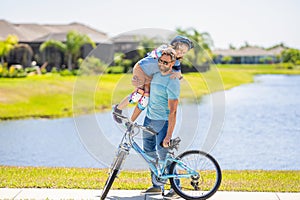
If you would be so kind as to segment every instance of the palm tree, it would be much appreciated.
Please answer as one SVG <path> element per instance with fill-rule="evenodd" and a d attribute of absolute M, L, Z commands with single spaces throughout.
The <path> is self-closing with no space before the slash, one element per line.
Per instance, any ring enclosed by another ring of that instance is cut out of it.
<path fill-rule="evenodd" d="M 66 47 L 64 46 L 66 45 L 61 42 L 56 40 L 47 40 L 49 41 L 44 41 L 46 42 L 42 43 L 39 49 L 40 51 L 44 51 L 45 49 L 49 47 L 53 47 L 58 49 L 62 51 L 65 51 Z"/>
<path fill-rule="evenodd" d="M 188 56 L 192 60 L 192 64 L 193 66 L 197 66 L 200 64 L 208 62 L 209 58 L 210 56 L 211 58 L 211 49 L 213 46 L 213 41 L 209 33 L 205 32 L 201 33 L 195 29 L 193 28 L 191 28 L 184 30 L 180 28 L 177 28 L 176 30 L 178 34 L 185 36 L 192 40 L 193 42 L 199 44 L 197 45 L 193 45 L 195 46 L 193 50 L 191 50 Z"/>
<path fill-rule="evenodd" d="M 15 45 L 11 51 L 10 50 L 9 55 L 7 59 L 7 60 L 10 64 L 12 62 L 21 64 L 24 68 L 32 66 L 31 65 L 32 59 L 34 54 L 32 49 L 30 45 L 23 43 L 18 43 L 20 44 Z"/>
<path fill-rule="evenodd" d="M 46 49 L 48 49 L 51 54 L 47 53 L 43 53 L 42 55 L 43 59 L 41 60 L 48 62 L 46 63 L 57 67 L 62 64 L 63 60 L 63 54 L 64 54 L 66 49 L 66 45 L 62 42 L 55 40 L 51 40 L 53 39 L 46 41 L 45 42 L 41 44 L 40 49 L 39 47 L 40 52 L 46 52 Z"/>
<path fill-rule="evenodd" d="M 65 43 L 63 43 L 59 41 L 53 40 L 49 40 L 43 43 L 40 47 L 40 51 L 44 51 L 45 49 L 49 47 L 53 47 L 58 49 L 65 53 L 67 57 L 67 65 L 69 70 L 73 70 L 73 60 L 77 60 L 80 55 L 80 51 L 81 47 L 85 44 L 91 44 L 93 48 L 96 46 L 94 42 L 87 35 L 78 33 L 77 31 L 69 31 L 67 34 Z"/>
<path fill-rule="evenodd" d="M 4 57 L 13 49 L 16 44 L 18 44 L 18 37 L 14 35 L 8 35 L 6 39 L 4 41 L 0 41 L 0 55 L 1 63 L 3 66 L 4 62 Z"/>
<path fill-rule="evenodd" d="M 73 31 L 69 31 L 67 35 L 66 45 L 65 50 L 67 57 L 68 60 L 67 65 L 69 70 L 73 69 L 73 61 L 74 57 L 75 59 L 79 57 L 81 47 L 85 44 L 91 44 L 94 49 L 96 45 L 95 44 L 87 35 L 78 33 L 79 32 Z"/>
<path fill-rule="evenodd" d="M 146 37 L 142 37 L 142 38 L 139 43 L 138 48 L 137 50 L 139 55 L 139 59 L 144 57 L 145 56 L 147 52 L 151 51 L 156 45 L 154 40 L 150 38 Z"/>

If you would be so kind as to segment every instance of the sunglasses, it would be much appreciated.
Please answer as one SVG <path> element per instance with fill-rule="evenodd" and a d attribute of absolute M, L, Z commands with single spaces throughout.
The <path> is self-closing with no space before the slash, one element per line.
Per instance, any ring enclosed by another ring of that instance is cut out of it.
<path fill-rule="evenodd" d="M 167 65 L 172 62 L 165 61 L 159 58 L 158 61 L 160 63 L 164 65 Z"/>

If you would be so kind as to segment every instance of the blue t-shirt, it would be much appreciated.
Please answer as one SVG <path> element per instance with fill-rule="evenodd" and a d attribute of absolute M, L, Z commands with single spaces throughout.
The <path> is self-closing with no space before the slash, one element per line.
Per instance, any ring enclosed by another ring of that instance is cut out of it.
<path fill-rule="evenodd" d="M 150 56 L 148 56 L 144 58 L 139 61 L 138 63 L 142 69 L 144 73 L 148 76 L 152 77 L 152 75 L 158 72 L 160 72 L 158 65 L 158 59 L 156 59 Z"/>
<path fill-rule="evenodd" d="M 170 99 L 172 100 L 179 99 L 180 91 L 180 81 L 177 79 L 172 79 L 170 78 L 170 74 L 166 75 L 162 75 L 159 71 L 159 73 L 155 73 L 151 82 L 150 91 L 150 96 L 149 103 L 147 109 L 147 117 L 153 120 L 168 120 L 169 113 L 170 111 L 168 107 L 168 100 Z"/>

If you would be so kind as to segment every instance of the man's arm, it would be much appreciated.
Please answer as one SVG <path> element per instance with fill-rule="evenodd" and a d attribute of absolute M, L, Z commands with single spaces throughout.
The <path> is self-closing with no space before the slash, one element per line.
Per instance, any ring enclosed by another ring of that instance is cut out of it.
<path fill-rule="evenodd" d="M 178 99 L 174 100 L 170 100 L 169 98 L 168 103 L 168 104 L 170 112 L 168 118 L 168 128 L 166 136 L 163 141 L 163 146 L 168 148 L 170 140 L 172 137 L 173 132 L 175 127 L 176 121 L 176 115 L 178 103 Z"/>

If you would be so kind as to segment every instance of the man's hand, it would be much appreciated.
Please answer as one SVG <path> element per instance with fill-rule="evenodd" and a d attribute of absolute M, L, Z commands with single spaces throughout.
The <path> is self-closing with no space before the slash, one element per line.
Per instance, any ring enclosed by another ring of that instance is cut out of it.
<path fill-rule="evenodd" d="M 170 146 L 170 142 L 171 138 L 166 136 L 163 141 L 163 144 L 162 144 L 164 148 L 166 148 Z"/>
<path fill-rule="evenodd" d="M 170 78 L 172 79 L 176 79 L 177 77 L 180 81 L 182 78 L 182 73 L 180 72 L 172 72 Z"/>

